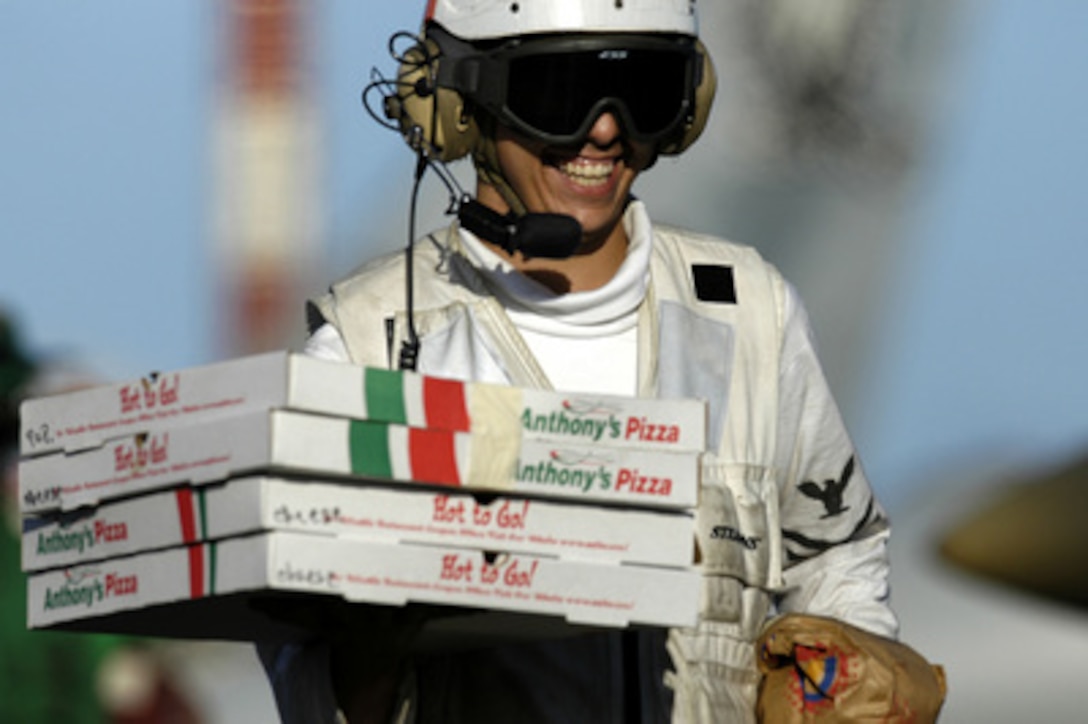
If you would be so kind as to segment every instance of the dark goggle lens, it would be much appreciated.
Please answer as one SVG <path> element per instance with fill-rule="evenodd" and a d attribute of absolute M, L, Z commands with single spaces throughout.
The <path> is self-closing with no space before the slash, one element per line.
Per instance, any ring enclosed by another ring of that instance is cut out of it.
<path fill-rule="evenodd" d="M 524 124 L 550 135 L 569 136 L 578 132 L 599 102 L 608 99 L 622 105 L 634 127 L 627 131 L 646 137 L 667 131 L 681 116 L 688 93 L 690 56 L 684 53 L 656 50 L 610 49 L 608 50 L 523 56 L 510 59 L 506 101 L 507 110 Z"/>

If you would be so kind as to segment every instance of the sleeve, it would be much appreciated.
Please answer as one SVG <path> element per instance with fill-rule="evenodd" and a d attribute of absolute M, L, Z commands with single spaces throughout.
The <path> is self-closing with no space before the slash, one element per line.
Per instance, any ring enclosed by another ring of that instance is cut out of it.
<path fill-rule="evenodd" d="M 349 362 L 350 357 L 343 338 L 337 329 L 331 324 L 326 322 L 316 329 L 307 339 L 302 350 L 304 354 L 328 361 Z"/>
<path fill-rule="evenodd" d="M 822 371 L 807 314 L 795 290 L 787 284 L 780 375 L 777 469 L 784 472 L 780 484 L 780 516 L 784 547 L 783 560 L 785 589 L 778 601 L 779 610 L 832 617 L 875 633 L 895 639 L 899 626 L 889 603 L 889 564 L 887 547 L 891 524 L 874 495 Z"/>
<path fill-rule="evenodd" d="M 330 675 L 328 646 L 318 642 L 304 644 L 257 644 L 257 652 L 268 678 L 282 722 L 286 724 L 332 724 L 340 720 Z M 331 361 L 349 361 L 347 350 L 338 330 L 326 322 L 312 333 L 302 349 L 304 354 Z"/>

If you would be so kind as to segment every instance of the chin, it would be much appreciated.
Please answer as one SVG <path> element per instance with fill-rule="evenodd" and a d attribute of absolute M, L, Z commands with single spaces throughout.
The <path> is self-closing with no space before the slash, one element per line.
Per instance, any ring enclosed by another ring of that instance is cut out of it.
<path fill-rule="evenodd" d="M 623 212 L 622 208 L 609 210 L 608 212 L 592 212 L 570 213 L 583 227 L 583 232 L 588 235 L 609 233 L 622 218 Z"/>

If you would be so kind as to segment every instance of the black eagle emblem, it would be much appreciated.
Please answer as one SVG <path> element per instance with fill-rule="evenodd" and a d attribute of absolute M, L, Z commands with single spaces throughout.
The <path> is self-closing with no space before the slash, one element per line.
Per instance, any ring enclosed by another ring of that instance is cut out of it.
<path fill-rule="evenodd" d="M 838 480 L 829 479 L 824 481 L 822 486 L 810 481 L 802 482 L 797 488 L 808 497 L 821 501 L 827 511 L 820 519 L 837 516 L 848 510 L 849 506 L 843 506 L 843 494 L 853 474 L 855 463 L 855 458 L 851 456 L 844 468 Z"/>

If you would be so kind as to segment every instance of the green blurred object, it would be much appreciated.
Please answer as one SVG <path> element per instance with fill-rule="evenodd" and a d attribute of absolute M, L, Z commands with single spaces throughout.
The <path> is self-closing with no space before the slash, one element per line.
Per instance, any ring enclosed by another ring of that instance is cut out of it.
<path fill-rule="evenodd" d="M 26 387 L 35 374 L 36 366 L 22 350 L 14 327 L 6 315 L 0 313 L 0 449 L 5 449 L 13 444 L 17 444 L 18 428 L 18 405 L 21 400 Z"/>
<path fill-rule="evenodd" d="M 0 397 L 8 398 L 17 390 L 29 380 L 33 373 L 35 366 L 20 348 L 14 327 L 5 315 L 0 315 Z"/>
<path fill-rule="evenodd" d="M 15 503 L 12 480 L 7 477 L 14 474 L 14 468 L 0 467 L 0 565 L 0 722 L 26 724 L 53 722 L 92 724 L 107 721 L 96 690 L 98 666 L 118 642 L 110 637 L 27 630 L 26 578 L 21 569 L 20 539 L 17 531 L 12 529 L 6 507 Z M 20 347 L 16 330 L 9 319 L 0 312 L 0 454 L 0 465 L 18 452 L 19 406 L 38 367 Z"/>
<path fill-rule="evenodd" d="M 102 661 L 119 644 L 115 639 L 100 636 L 28 630 L 26 626 L 26 580 L 20 569 L 20 542 L 5 526 L 0 532 L 0 721 L 27 724 L 54 722 L 89 724 L 108 721 L 96 692 L 97 672 Z"/>
<path fill-rule="evenodd" d="M 952 529 L 941 542 L 941 553 L 948 560 L 965 569 L 1054 601 L 1088 610 L 1088 455 L 1071 464 L 1036 479 L 1026 480 L 1005 490 L 995 501 L 988 504 Z"/>

